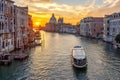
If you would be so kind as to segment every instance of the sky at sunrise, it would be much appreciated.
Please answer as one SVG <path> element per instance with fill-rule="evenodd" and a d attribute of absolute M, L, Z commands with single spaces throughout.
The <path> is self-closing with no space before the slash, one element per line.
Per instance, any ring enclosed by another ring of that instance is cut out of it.
<path fill-rule="evenodd" d="M 58 20 L 59 17 L 63 17 L 64 18 L 64 22 L 66 23 L 70 23 L 75 24 L 78 22 L 80 22 L 80 18 L 81 19 L 88 16 L 101 17 L 102 17 L 106 14 L 110 14 L 116 12 L 120 12 L 120 0 L 12 0 L 16 2 L 14 3 L 19 6 L 28 6 L 29 8 L 29 14 L 31 14 L 32 15 L 34 24 L 39 24 L 43 26 L 44 26 L 47 21 L 48 23 L 51 16 L 53 12 Z"/>

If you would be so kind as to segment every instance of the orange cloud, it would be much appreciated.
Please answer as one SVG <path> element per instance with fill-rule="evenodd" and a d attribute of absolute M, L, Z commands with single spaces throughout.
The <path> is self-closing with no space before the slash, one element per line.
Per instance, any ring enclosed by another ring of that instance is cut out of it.
<path fill-rule="evenodd" d="M 62 3 L 64 4 L 60 4 L 56 2 L 55 2 L 52 0 L 13 0 L 15 1 L 17 5 L 24 6 L 28 5 L 29 7 L 29 15 L 30 13 L 33 17 L 34 24 L 35 22 L 39 22 L 42 24 L 40 25 L 45 25 L 47 21 L 48 23 L 52 13 L 56 13 L 55 14 L 57 18 L 60 17 L 64 17 L 64 21 L 67 23 L 70 23 L 75 24 L 80 21 L 81 18 L 88 16 L 104 16 L 106 14 L 110 14 L 114 12 L 119 12 L 120 10 L 119 8 L 120 2 L 119 0 L 99 0 L 100 1 L 94 0 L 90 0 L 91 2 L 90 4 L 80 5 L 72 5 L 66 4 Z M 78 0 L 74 0 L 76 1 Z M 81 2 L 80 0 L 79 2 Z M 99 2 L 101 1 L 101 3 Z"/>

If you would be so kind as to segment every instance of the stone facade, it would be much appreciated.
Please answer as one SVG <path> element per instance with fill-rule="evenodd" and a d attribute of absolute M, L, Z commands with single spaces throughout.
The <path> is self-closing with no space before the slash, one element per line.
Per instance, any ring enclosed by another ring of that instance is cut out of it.
<path fill-rule="evenodd" d="M 54 15 L 53 13 L 50 19 L 49 23 L 46 23 L 46 31 L 55 32 L 56 30 L 56 23 L 57 25 L 56 19 Z"/>
<path fill-rule="evenodd" d="M 1 51 L 10 51 L 14 50 L 14 31 L 15 33 L 14 26 L 14 2 L 10 0 L 0 0 L 0 38 L 1 42 L 0 40 L 1 44 L 0 45 Z"/>
<path fill-rule="evenodd" d="M 114 42 L 115 40 L 116 35 L 119 34 L 120 34 L 120 13 L 114 13 L 110 15 L 106 15 L 104 19 L 104 35 L 103 39 L 108 42 Z"/>
<path fill-rule="evenodd" d="M 33 42 L 34 42 L 34 38 L 35 34 L 34 35 L 33 27 L 32 16 L 30 15 L 28 15 L 28 27 L 29 25 L 28 30 L 29 34 L 28 35 L 28 40 L 29 44 Z"/>
<path fill-rule="evenodd" d="M 28 7 L 23 7 L 15 6 L 15 15 L 16 13 L 15 18 L 15 34 L 16 38 L 15 36 L 16 43 L 15 47 L 16 45 L 16 48 L 20 48 L 24 45 L 25 46 L 27 46 L 28 42 Z"/>
<path fill-rule="evenodd" d="M 85 36 L 91 37 L 94 38 L 102 38 L 103 34 L 103 18 L 95 17 L 87 17 L 83 19 L 82 19 L 80 23 L 80 35 Z"/>
<path fill-rule="evenodd" d="M 110 26 L 109 34 L 110 32 L 110 36 L 112 39 L 112 41 L 115 41 L 115 36 L 116 38 L 117 34 L 120 34 L 120 13 L 115 13 L 112 15 L 112 19 L 110 20 L 110 24 L 109 28 Z"/>
<path fill-rule="evenodd" d="M 109 32 L 110 28 L 109 29 L 110 23 L 109 25 L 110 21 L 110 19 L 113 17 L 110 15 L 105 15 L 104 19 L 103 28 L 104 26 L 103 35 L 103 40 L 109 42 L 113 41 L 112 40 L 112 38 L 110 36 L 110 30 Z"/>
<path fill-rule="evenodd" d="M 32 26 L 32 22 L 29 20 L 31 20 L 31 16 L 28 15 L 28 7 L 21 7 L 14 5 L 14 2 L 10 0 L 0 0 L 0 51 L 10 51 L 8 52 L 12 51 L 17 48 L 21 48 L 23 45 L 24 47 L 28 45 L 29 40 L 29 36 L 28 36 L 31 30 L 32 31 L 33 31 L 32 28 L 29 28 Z"/>

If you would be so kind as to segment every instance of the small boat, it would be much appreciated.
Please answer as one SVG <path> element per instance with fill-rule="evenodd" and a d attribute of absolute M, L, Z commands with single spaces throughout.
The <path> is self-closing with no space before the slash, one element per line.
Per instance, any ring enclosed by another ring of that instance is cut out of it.
<path fill-rule="evenodd" d="M 81 68 L 86 68 L 87 66 L 87 60 L 84 48 L 81 46 L 75 46 L 72 50 L 72 64 L 74 67 Z"/>
<path fill-rule="evenodd" d="M 18 54 L 14 56 L 14 60 L 23 60 L 27 58 L 28 57 L 30 56 L 28 54 L 20 53 L 22 54 Z"/>
<path fill-rule="evenodd" d="M 42 42 L 41 40 L 36 40 L 34 43 L 35 46 L 41 46 Z"/>
<path fill-rule="evenodd" d="M 41 46 L 41 43 L 35 43 L 35 46 Z"/>
<path fill-rule="evenodd" d="M 23 60 L 29 57 L 29 54 L 24 52 L 27 52 L 23 49 L 25 48 L 22 48 L 20 53 L 16 54 L 14 54 L 14 60 Z"/>
<path fill-rule="evenodd" d="M 10 54 L 7 52 L 3 52 L 0 56 L 0 64 L 4 65 L 8 65 L 12 63 L 13 58 L 12 58 L 11 54 Z"/>
<path fill-rule="evenodd" d="M 113 45 L 114 48 L 117 49 L 117 45 Z"/>

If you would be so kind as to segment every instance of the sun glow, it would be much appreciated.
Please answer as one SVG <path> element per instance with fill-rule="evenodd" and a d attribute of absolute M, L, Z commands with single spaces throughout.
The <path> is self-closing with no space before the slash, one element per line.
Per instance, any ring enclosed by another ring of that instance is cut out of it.
<path fill-rule="evenodd" d="M 40 26 L 41 23 L 39 22 L 35 22 L 35 26 Z"/>

